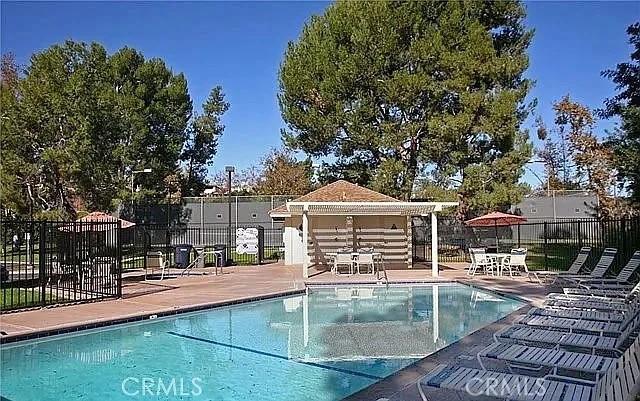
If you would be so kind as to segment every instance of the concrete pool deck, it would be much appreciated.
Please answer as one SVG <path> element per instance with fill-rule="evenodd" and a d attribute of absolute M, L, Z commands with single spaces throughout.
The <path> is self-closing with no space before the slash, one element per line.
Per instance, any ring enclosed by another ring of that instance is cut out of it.
<path fill-rule="evenodd" d="M 37 309 L 0 315 L 0 341 L 5 342 L 43 335 L 48 335 L 132 320 L 139 320 L 154 314 L 162 315 L 176 313 L 186 309 L 196 310 L 223 304 L 235 303 L 302 291 L 308 285 L 321 285 L 375 282 L 371 275 L 336 276 L 325 271 L 313 271 L 308 279 L 303 279 L 300 266 L 286 266 L 275 263 L 261 266 L 237 266 L 224 269 L 224 274 L 214 275 L 211 269 L 197 270 L 188 277 L 173 276 L 162 281 L 138 281 L 132 276 L 126 280 L 123 287 L 123 298 L 98 302 Z M 447 264 L 443 269 L 439 278 L 434 279 L 427 265 L 408 270 L 388 270 L 389 283 L 416 282 L 446 282 L 455 281 L 488 289 L 520 298 L 530 304 L 495 323 L 491 324 L 373 385 L 349 397 L 353 400 L 376 400 L 383 397 L 392 400 L 421 400 L 415 383 L 439 363 L 450 363 L 458 360 L 461 355 L 473 354 L 477 348 L 491 342 L 493 333 L 515 319 L 532 305 L 540 304 L 548 292 L 547 288 L 524 277 L 505 277 L 467 276 L 464 268 L 467 264 Z"/>
<path fill-rule="evenodd" d="M 99 302 L 51 307 L 8 313 L 0 315 L 0 329 L 2 341 L 32 333 L 55 330 L 101 322 L 169 312 L 189 308 L 254 299 L 304 289 L 306 285 L 374 282 L 372 275 L 334 275 L 327 272 L 314 271 L 308 279 L 303 279 L 300 267 L 271 264 L 260 266 L 237 266 L 224 269 L 224 274 L 214 275 L 210 270 L 196 271 L 189 276 L 179 277 L 173 276 L 162 281 L 134 281 L 126 280 L 123 286 L 123 298 Z M 535 305 L 542 301 L 547 292 L 545 288 L 522 277 L 512 278 L 504 277 L 466 276 L 462 266 L 447 265 L 437 279 L 432 278 L 428 269 L 415 268 L 410 270 L 389 270 L 388 277 L 390 282 L 433 281 L 454 281 L 486 288 L 522 298 Z"/>

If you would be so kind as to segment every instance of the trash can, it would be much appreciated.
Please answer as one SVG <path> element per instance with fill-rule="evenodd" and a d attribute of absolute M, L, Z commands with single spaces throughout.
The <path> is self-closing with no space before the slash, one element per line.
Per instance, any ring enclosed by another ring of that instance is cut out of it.
<path fill-rule="evenodd" d="M 190 256 L 192 249 L 192 245 L 188 244 L 180 244 L 176 245 L 175 252 L 175 265 L 179 268 L 186 269 L 190 262 Z"/>
<path fill-rule="evenodd" d="M 217 244 L 213 246 L 215 258 L 215 266 L 226 267 L 227 263 L 226 258 L 226 245 L 222 244 Z"/>

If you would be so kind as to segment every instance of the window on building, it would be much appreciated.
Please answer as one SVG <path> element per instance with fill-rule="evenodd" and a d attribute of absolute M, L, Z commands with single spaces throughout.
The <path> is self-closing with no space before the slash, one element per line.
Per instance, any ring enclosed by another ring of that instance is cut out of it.
<path fill-rule="evenodd" d="M 257 217 L 257 214 L 256 213 L 252 213 L 251 217 L 254 219 L 258 218 Z"/>
<path fill-rule="evenodd" d="M 222 219 L 222 214 L 218 214 L 216 215 L 217 219 Z"/>
<path fill-rule="evenodd" d="M 537 212 L 537 208 L 533 206 L 530 209 L 530 213 L 532 214 L 536 214 Z"/>
<path fill-rule="evenodd" d="M 582 212 L 581 211 L 580 208 L 575 208 L 575 212 L 578 213 Z"/>

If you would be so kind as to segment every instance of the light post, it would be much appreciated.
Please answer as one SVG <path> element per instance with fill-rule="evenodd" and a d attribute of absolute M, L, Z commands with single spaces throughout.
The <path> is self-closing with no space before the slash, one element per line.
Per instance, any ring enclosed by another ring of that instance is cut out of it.
<path fill-rule="evenodd" d="M 546 163 L 542 160 L 531 160 L 525 164 L 525 167 L 538 179 L 543 186 L 546 184 L 547 188 L 547 196 L 549 196 L 550 192 L 550 178 L 548 175 L 547 178 L 546 183 L 545 183 L 539 175 L 533 170 L 527 166 L 526 165 L 527 164 L 534 164 L 539 163 L 544 165 Z"/>
<path fill-rule="evenodd" d="M 153 172 L 151 168 L 146 168 L 142 170 L 140 170 L 132 171 L 131 176 L 131 204 L 133 208 L 134 198 L 134 179 L 136 174 L 149 173 Z"/>
<path fill-rule="evenodd" d="M 557 219 L 556 208 L 555 191 L 551 192 L 550 185 L 550 180 L 551 176 L 547 175 L 546 185 L 547 187 L 547 197 L 552 195 L 553 220 L 556 221 Z M 541 177 L 530 168 L 525 165 L 525 166 L 540 182 L 544 186 L 545 184 Z M 526 163 L 531 164 L 538 163 L 545 164 L 545 160 L 532 160 Z"/>
<path fill-rule="evenodd" d="M 230 258 L 231 252 L 231 236 L 232 232 L 231 225 L 231 218 L 232 214 L 231 209 L 231 202 L 232 178 L 232 174 L 235 170 L 235 166 L 226 166 L 225 171 L 228 175 L 227 180 L 228 202 L 228 224 L 227 247 L 227 260 L 232 259 Z"/>

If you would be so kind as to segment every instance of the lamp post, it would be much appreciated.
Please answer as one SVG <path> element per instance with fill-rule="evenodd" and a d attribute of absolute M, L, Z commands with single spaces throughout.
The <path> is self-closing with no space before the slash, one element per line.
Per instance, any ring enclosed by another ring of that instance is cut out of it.
<path fill-rule="evenodd" d="M 550 192 L 550 178 L 548 175 L 546 182 L 546 184 L 537 173 L 526 165 L 527 164 L 534 164 L 539 163 L 544 165 L 546 163 L 542 160 L 531 160 L 525 164 L 525 166 L 538 180 L 542 185 L 544 187 L 545 183 L 547 187 L 547 196 L 549 196 Z"/>
<path fill-rule="evenodd" d="M 133 209 L 134 203 L 134 179 L 136 174 L 149 173 L 153 172 L 151 168 L 146 168 L 142 170 L 136 170 L 132 171 L 131 176 L 131 204 L 132 208 Z M 132 210 L 132 211 L 133 214 L 133 210 Z"/>
<path fill-rule="evenodd" d="M 548 174 L 546 178 L 547 193 L 547 197 L 552 195 L 553 220 L 556 221 L 557 218 L 556 209 L 555 191 L 552 192 L 550 188 L 550 177 Z M 531 168 L 527 167 L 527 168 L 540 182 L 544 187 L 545 183 L 538 174 L 534 172 Z M 544 160 L 531 160 L 526 164 L 531 164 L 538 163 L 545 164 Z"/>
<path fill-rule="evenodd" d="M 228 224 L 227 247 L 227 260 L 232 259 L 230 258 L 231 252 L 231 236 L 232 232 L 231 227 L 231 218 L 232 214 L 231 209 L 231 202 L 232 178 L 232 174 L 235 170 L 235 166 L 225 166 L 225 171 L 228 175 L 227 180 L 228 202 Z"/>

